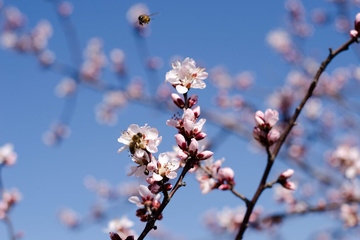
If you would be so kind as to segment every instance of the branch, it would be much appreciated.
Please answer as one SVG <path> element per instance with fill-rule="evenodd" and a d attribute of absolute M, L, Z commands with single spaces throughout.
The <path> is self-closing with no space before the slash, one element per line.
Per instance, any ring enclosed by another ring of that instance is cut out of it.
<path fill-rule="evenodd" d="M 267 164 L 257 190 L 249 204 L 242 223 L 239 229 L 239 231 L 236 237 L 236 240 L 241 240 L 246 230 L 249 225 L 250 216 L 255 206 L 255 205 L 261 194 L 266 187 L 266 181 L 276 157 L 290 132 L 295 125 L 297 119 L 309 98 L 311 97 L 321 75 L 334 57 L 340 53 L 348 49 L 351 44 L 357 42 L 357 38 L 351 38 L 351 39 L 334 51 L 330 47 L 328 56 L 322 63 L 319 68 L 306 94 L 301 102 L 295 111 L 283 133 L 274 148 L 272 152 L 270 150 L 268 146 L 266 150 L 268 154 L 268 159 Z"/>

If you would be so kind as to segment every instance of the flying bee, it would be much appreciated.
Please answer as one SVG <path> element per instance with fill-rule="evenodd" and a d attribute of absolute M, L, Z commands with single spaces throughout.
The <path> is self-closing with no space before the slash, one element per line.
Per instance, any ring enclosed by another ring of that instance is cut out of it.
<path fill-rule="evenodd" d="M 151 16 L 153 16 L 159 14 L 157 11 L 157 13 L 149 14 L 151 15 L 143 14 L 138 17 L 138 21 L 139 25 L 143 26 L 144 28 L 144 24 L 149 24 L 149 23 L 151 20 Z"/>
<path fill-rule="evenodd" d="M 135 153 L 136 148 L 139 148 L 139 146 L 141 142 L 142 137 L 143 137 L 142 133 L 139 132 L 139 133 L 133 135 L 130 142 L 129 146 L 129 150 L 132 155 L 136 154 Z"/>

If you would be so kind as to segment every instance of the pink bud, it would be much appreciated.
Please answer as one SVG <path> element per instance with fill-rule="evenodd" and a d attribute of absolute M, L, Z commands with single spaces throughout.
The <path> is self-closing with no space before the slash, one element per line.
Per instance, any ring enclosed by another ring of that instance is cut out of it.
<path fill-rule="evenodd" d="M 209 158 L 213 156 L 213 152 L 207 150 L 202 152 L 201 152 L 198 154 L 197 155 L 198 160 L 204 160 Z"/>
<path fill-rule="evenodd" d="M 350 33 L 349 33 L 351 37 L 356 38 L 357 38 L 359 34 L 358 31 L 354 30 L 350 30 Z"/>
<path fill-rule="evenodd" d="M 195 139 L 199 141 L 200 140 L 204 139 L 207 135 L 207 134 L 203 132 L 199 132 L 197 133 L 196 133 L 194 137 L 195 137 Z"/>
<path fill-rule="evenodd" d="M 110 239 L 113 240 L 122 240 L 118 234 L 113 232 L 110 232 L 109 235 L 110 235 Z"/>
<path fill-rule="evenodd" d="M 195 118 L 198 118 L 200 115 L 200 106 L 198 106 L 194 108 L 193 111 Z"/>
<path fill-rule="evenodd" d="M 281 180 L 285 180 L 289 178 L 294 174 L 294 170 L 292 169 L 287 169 L 287 170 L 280 174 L 279 178 L 277 179 Z"/>
<path fill-rule="evenodd" d="M 257 126 L 261 126 L 261 125 L 265 124 L 264 117 L 264 113 L 261 111 L 257 111 L 255 114 L 255 122 Z"/>
<path fill-rule="evenodd" d="M 198 96 L 196 95 L 191 95 L 193 96 L 189 97 L 188 102 L 188 104 L 190 108 L 195 105 L 198 101 Z"/>
<path fill-rule="evenodd" d="M 360 13 L 357 13 L 355 17 L 354 25 L 354 29 L 359 32 L 360 30 Z"/>
<path fill-rule="evenodd" d="M 195 155 L 197 153 L 198 149 L 198 143 L 194 137 L 193 139 L 192 137 L 191 142 L 189 146 L 189 151 L 190 155 Z"/>
<path fill-rule="evenodd" d="M 177 107 L 182 108 L 180 109 L 184 108 L 185 104 L 184 102 L 178 94 L 174 93 L 172 94 L 171 95 L 172 99 L 174 103 Z"/>
<path fill-rule="evenodd" d="M 282 185 L 283 187 L 290 190 L 296 190 L 296 186 L 295 183 L 294 183 L 290 181 L 287 181 L 283 184 Z"/>
<path fill-rule="evenodd" d="M 181 150 L 179 151 L 178 151 L 177 155 L 179 158 L 179 159 L 183 161 L 187 159 L 188 158 L 188 154 L 186 153 L 182 150 Z"/>
<path fill-rule="evenodd" d="M 275 143 L 280 137 L 280 132 L 276 129 L 271 129 L 267 136 L 269 145 L 271 145 Z"/>
<path fill-rule="evenodd" d="M 223 168 L 220 168 L 218 172 L 218 178 L 221 182 L 222 181 L 224 180 L 230 184 L 232 184 L 234 181 L 234 172 L 231 168 L 227 167 Z"/>
<path fill-rule="evenodd" d="M 273 110 L 268 108 L 267 110 L 266 108 L 265 114 L 265 118 L 264 116 L 266 123 L 267 123 L 271 126 L 269 127 L 273 127 L 279 119 L 279 115 L 277 111 L 275 110 Z"/>
<path fill-rule="evenodd" d="M 187 148 L 187 143 L 184 136 L 181 134 L 176 134 L 175 137 L 177 145 L 181 148 L 179 149 L 186 150 Z"/>

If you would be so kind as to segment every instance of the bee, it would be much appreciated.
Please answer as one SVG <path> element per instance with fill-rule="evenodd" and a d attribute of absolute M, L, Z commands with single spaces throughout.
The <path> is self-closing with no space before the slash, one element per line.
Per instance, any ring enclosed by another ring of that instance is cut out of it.
<path fill-rule="evenodd" d="M 151 20 L 151 16 L 153 16 L 158 14 L 160 13 L 152 13 L 154 14 L 146 15 L 148 14 L 143 14 L 138 17 L 138 21 L 139 25 L 143 26 L 144 28 L 144 24 L 149 24 L 149 23 Z"/>
<path fill-rule="evenodd" d="M 136 148 L 137 148 L 141 147 L 139 146 L 141 142 L 141 140 L 143 136 L 140 132 L 138 133 L 133 135 L 129 145 L 129 150 L 132 155 L 134 155 L 136 150 Z"/>

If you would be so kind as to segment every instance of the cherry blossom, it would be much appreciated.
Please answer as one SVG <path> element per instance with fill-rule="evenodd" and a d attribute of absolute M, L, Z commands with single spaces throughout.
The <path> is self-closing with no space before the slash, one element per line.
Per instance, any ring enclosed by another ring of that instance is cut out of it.
<path fill-rule="evenodd" d="M 208 77 L 208 73 L 203 71 L 206 69 L 202 68 L 196 67 L 196 64 L 194 60 L 190 58 L 187 58 L 181 63 L 177 61 L 171 65 L 173 69 L 166 73 L 166 80 L 173 85 L 180 94 L 186 94 L 190 88 L 204 89 L 207 85 L 202 81 Z"/>
<path fill-rule="evenodd" d="M 176 158 L 170 158 L 170 156 L 166 153 L 161 153 L 158 158 L 158 161 L 157 168 L 153 173 L 153 178 L 157 181 L 161 181 L 165 177 L 172 179 L 176 178 L 177 174 L 176 171 L 179 167 L 180 165 L 180 161 Z"/>
<path fill-rule="evenodd" d="M 9 144 L 6 144 L 1 147 L 0 148 L 0 165 L 3 164 L 7 165 L 11 165 L 15 164 L 17 158 L 17 154 L 13 151 L 14 148 L 12 144 L 8 143 Z"/>
<path fill-rule="evenodd" d="M 253 133 L 253 137 L 263 145 L 266 146 L 270 146 L 276 142 L 280 137 L 280 133 L 277 129 L 273 128 L 273 127 L 279 119 L 278 111 L 270 109 L 267 109 L 264 114 L 262 111 L 257 111 L 255 114 L 255 121 L 256 125 L 254 128 Z"/>
<path fill-rule="evenodd" d="M 133 124 L 128 127 L 127 131 L 124 131 L 120 137 L 119 137 L 117 141 L 126 145 L 122 147 L 118 150 L 120 152 L 128 148 L 129 148 L 131 154 L 137 158 L 141 158 L 145 155 L 145 151 L 152 153 L 158 152 L 157 146 L 161 143 L 162 137 L 158 137 L 159 133 L 157 129 L 150 127 L 146 125 L 141 127 L 135 124 Z"/>
<path fill-rule="evenodd" d="M 139 208 L 136 212 L 136 216 L 138 216 L 139 217 L 141 221 L 146 222 L 152 215 L 160 207 L 160 203 L 159 199 L 161 198 L 161 194 L 154 194 L 144 185 L 140 185 L 139 188 L 139 192 L 141 196 L 141 200 L 138 196 L 133 196 L 129 198 L 129 201 L 136 204 Z M 162 219 L 162 214 L 158 215 L 158 220 Z"/>

